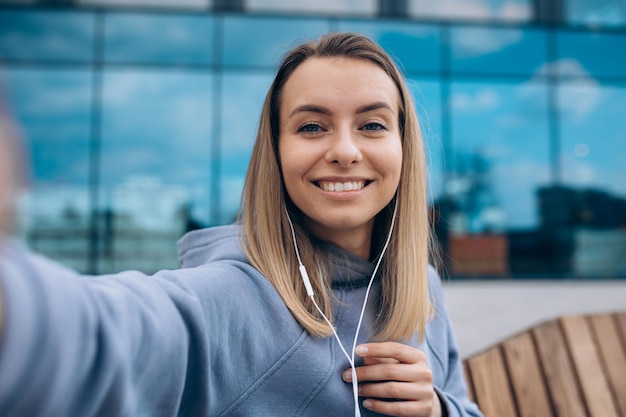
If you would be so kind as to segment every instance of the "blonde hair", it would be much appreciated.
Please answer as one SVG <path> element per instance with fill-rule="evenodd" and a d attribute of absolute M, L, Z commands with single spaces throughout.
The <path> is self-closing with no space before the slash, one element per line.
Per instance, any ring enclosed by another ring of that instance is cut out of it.
<path fill-rule="evenodd" d="M 265 99 L 255 143 L 245 182 L 239 221 L 242 225 L 242 236 L 244 251 L 251 264 L 271 282 L 295 318 L 312 335 L 327 336 L 333 333 L 315 309 L 300 278 L 287 216 L 287 209 L 293 214 L 292 218 L 303 263 L 309 271 L 317 302 L 327 317 L 332 317 L 332 293 L 328 260 L 314 238 L 307 233 L 300 210 L 291 202 L 284 186 L 278 152 L 281 95 L 286 82 L 298 66 L 311 57 L 342 57 L 369 61 L 383 69 L 397 86 L 400 99 L 399 125 L 401 130 L 403 156 L 400 180 L 396 196 L 375 218 L 374 240 L 383 240 L 390 226 L 393 207 L 397 199 L 397 213 L 395 230 L 381 265 L 381 296 L 376 340 L 408 340 L 417 331 L 422 338 L 431 308 L 428 293 L 427 271 L 431 238 L 427 204 L 427 173 L 424 146 L 412 97 L 398 68 L 382 48 L 366 37 L 352 33 L 331 33 L 311 42 L 296 47 L 285 55 Z"/>

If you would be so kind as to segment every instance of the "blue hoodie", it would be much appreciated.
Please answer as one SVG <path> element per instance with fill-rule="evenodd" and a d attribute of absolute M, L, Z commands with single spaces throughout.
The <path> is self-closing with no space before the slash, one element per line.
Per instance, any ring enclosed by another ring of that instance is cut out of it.
<path fill-rule="evenodd" d="M 0 280 L 4 302 L 4 331 L 0 340 L 0 416 L 56 417 L 125 416 L 354 416 L 351 386 L 340 377 L 349 366 L 335 339 L 310 336 L 292 316 L 271 284 L 248 263 L 241 249 L 238 226 L 227 226 L 191 232 L 179 241 L 180 270 L 161 271 L 151 277 L 133 270 L 110 276 L 85 277 L 13 245 L 4 246 L 0 260 Z M 434 385 L 450 416 L 481 416 L 477 408 L 467 398 L 460 360 L 443 300 L 440 279 L 432 268 L 429 272 L 430 292 L 436 316 L 428 323 L 424 340 L 418 345 L 416 336 L 410 343 L 423 350 L 434 376 Z M 374 265 L 331 245 L 333 289 L 337 297 L 334 321 L 344 346 L 351 347 L 366 287 Z M 380 288 L 379 282 L 374 284 L 358 343 L 368 342 Z M 362 408 L 362 416 L 377 415 Z"/>

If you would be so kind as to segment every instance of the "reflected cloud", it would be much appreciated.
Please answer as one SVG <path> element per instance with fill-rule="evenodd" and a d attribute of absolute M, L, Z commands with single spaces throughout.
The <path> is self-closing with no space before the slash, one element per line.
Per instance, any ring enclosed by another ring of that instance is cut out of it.
<path fill-rule="evenodd" d="M 198 15 L 155 15 L 132 13 L 117 13 L 109 15 L 105 22 L 105 59 L 113 61 L 140 62 L 157 62 L 167 64 L 178 63 L 207 64 L 211 62 L 213 57 L 212 45 L 213 21 L 211 17 Z"/>
<path fill-rule="evenodd" d="M 171 156 L 185 154 L 209 156 L 212 131 L 212 75 L 169 71 L 143 71 L 139 72 L 111 71 L 104 74 L 103 138 L 105 142 L 110 141 L 125 147 L 131 143 L 160 147 L 167 146 L 159 149 Z"/>
<path fill-rule="evenodd" d="M 89 5 L 116 6 L 122 6 L 126 7 L 131 6 L 157 6 L 171 8 L 175 4 L 170 0 L 80 0 L 80 4 Z M 182 7 L 199 8 L 206 9 L 212 1 L 208 0 L 176 0 L 175 5 L 176 8 Z"/>
<path fill-rule="evenodd" d="M 251 10 L 281 11 L 279 12 L 291 11 L 321 13 L 355 13 L 372 15 L 377 11 L 378 1 L 374 0 L 326 0 L 306 1 L 280 0 L 246 0 L 246 7 Z"/>
<path fill-rule="evenodd" d="M 453 52 L 454 56 L 461 59 L 477 57 L 500 51 L 522 40 L 523 36 L 523 31 L 519 29 L 465 28 L 458 28 L 452 32 Z"/>
<path fill-rule="evenodd" d="M 581 121 L 587 118 L 600 104 L 603 98 L 599 83 L 583 65 L 578 60 L 571 58 L 562 59 L 545 64 L 538 68 L 533 79 L 529 80 L 526 84 L 530 85 L 536 82 L 543 74 L 559 74 L 559 75 L 573 78 L 573 83 L 568 85 L 567 88 L 558 88 L 559 96 L 559 107 L 562 120 L 570 120 Z M 531 90 L 523 88 L 519 90 L 519 97 L 523 98 L 527 98 L 532 94 Z"/>
<path fill-rule="evenodd" d="M 529 20 L 532 16 L 532 10 L 528 1 L 518 1 L 512 0 L 508 1 L 494 0 L 440 0 L 438 1 L 418 1 L 410 2 L 410 11 L 412 15 L 428 15 L 440 17 L 452 17 L 472 19 L 485 19 L 496 18 L 507 21 L 524 21 Z"/>
<path fill-rule="evenodd" d="M 456 92 L 451 95 L 451 101 L 453 109 L 460 111 L 473 112 L 480 112 L 496 108 L 500 102 L 500 98 L 498 94 L 495 90 L 488 88 L 478 90 L 475 94 L 473 94 L 466 92 Z"/>

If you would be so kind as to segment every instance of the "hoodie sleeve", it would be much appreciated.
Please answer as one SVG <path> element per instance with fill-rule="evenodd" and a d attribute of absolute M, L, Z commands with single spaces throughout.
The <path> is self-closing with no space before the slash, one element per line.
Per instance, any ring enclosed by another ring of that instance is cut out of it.
<path fill-rule="evenodd" d="M 443 375 L 435 375 L 435 389 L 442 403 L 444 409 L 444 416 L 455 417 L 483 417 L 476 404 L 469 400 L 467 388 L 464 377 L 461 360 L 451 321 L 444 301 L 441 280 L 436 271 L 431 267 L 429 271 L 429 290 L 434 309 L 434 316 L 428 327 L 427 340 L 431 348 L 436 354 L 442 364 Z"/>
<path fill-rule="evenodd" d="M 193 336 L 202 324 L 197 299 L 179 283 L 174 285 L 167 275 L 174 272 L 163 271 L 159 280 L 134 271 L 102 279 L 82 276 L 42 257 L 30 253 L 14 245 L 8 244 L 0 248 L 0 290 L 2 294 L 3 322 L 0 337 L 0 415 L 4 417 L 113 416 L 175 416 L 182 410 L 192 414 L 194 410 L 185 408 L 187 403 L 202 407 L 193 387 L 202 387 L 201 373 L 191 371 L 201 365 L 199 342 Z"/>

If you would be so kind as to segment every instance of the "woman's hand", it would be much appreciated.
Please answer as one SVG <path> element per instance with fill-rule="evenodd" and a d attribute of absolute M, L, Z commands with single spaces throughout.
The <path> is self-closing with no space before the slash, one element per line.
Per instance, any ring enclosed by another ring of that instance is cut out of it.
<path fill-rule="evenodd" d="M 415 348 L 397 342 L 366 343 L 357 347 L 356 352 L 359 356 L 364 358 L 364 365 L 356 368 L 357 379 L 359 383 L 359 396 L 365 398 L 362 406 L 378 413 L 393 416 L 440 417 L 442 412 L 439 399 L 433 388 L 433 375 L 426 362 L 426 358 L 423 352 Z M 352 379 L 351 370 L 347 369 L 343 374 L 343 380 L 350 383 Z"/>

